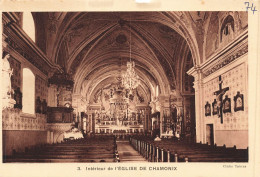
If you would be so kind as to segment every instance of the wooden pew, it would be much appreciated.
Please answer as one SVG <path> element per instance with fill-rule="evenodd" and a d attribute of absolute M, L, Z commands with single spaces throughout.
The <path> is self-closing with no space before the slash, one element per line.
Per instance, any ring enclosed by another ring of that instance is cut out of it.
<path fill-rule="evenodd" d="M 103 137 L 99 136 L 100 137 L 95 137 L 88 139 L 72 140 L 60 143 L 49 145 L 44 145 L 36 146 L 32 148 L 27 148 L 25 153 L 16 153 L 12 155 L 14 156 L 8 157 L 4 157 L 4 162 L 62 162 L 60 163 L 67 162 L 114 162 L 119 161 L 118 154 L 116 158 L 116 147 L 115 138 L 110 136 Z"/>
<path fill-rule="evenodd" d="M 144 154 L 146 158 L 150 161 L 161 162 L 169 162 L 173 161 L 178 162 L 176 161 L 186 162 L 190 161 L 191 162 L 231 162 L 248 162 L 248 149 L 240 150 L 235 149 L 237 148 L 226 148 L 225 146 L 221 147 L 214 146 L 210 146 L 206 144 L 196 143 L 192 143 L 176 141 L 168 140 L 163 140 L 159 142 L 154 142 L 150 137 L 144 137 L 136 136 L 130 138 L 130 142 L 134 147 L 140 154 Z"/>

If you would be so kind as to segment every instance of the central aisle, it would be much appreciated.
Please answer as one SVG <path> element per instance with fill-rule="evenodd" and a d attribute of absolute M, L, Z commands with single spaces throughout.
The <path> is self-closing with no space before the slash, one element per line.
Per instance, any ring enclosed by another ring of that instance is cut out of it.
<path fill-rule="evenodd" d="M 129 163 L 135 162 L 136 163 L 141 163 L 148 162 L 145 158 L 140 155 L 139 154 L 129 143 L 129 141 L 119 141 L 121 140 L 117 141 L 116 140 L 118 153 L 119 154 L 120 162 Z"/>

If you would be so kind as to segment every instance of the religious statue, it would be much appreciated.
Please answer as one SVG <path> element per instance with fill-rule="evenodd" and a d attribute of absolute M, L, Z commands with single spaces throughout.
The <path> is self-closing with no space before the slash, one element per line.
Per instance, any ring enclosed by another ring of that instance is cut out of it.
<path fill-rule="evenodd" d="M 9 57 L 10 59 L 10 55 L 8 54 L 5 55 L 5 53 L 3 54 L 4 58 L 1 60 L 2 64 L 2 98 L 2 108 L 11 107 L 12 109 L 15 103 L 15 100 L 12 99 L 11 96 L 13 92 L 11 85 L 11 77 L 13 73 L 13 71 L 10 66 L 10 64 L 8 60 Z"/>
<path fill-rule="evenodd" d="M 13 73 L 13 69 L 11 69 L 8 59 L 9 57 L 10 59 L 10 55 L 8 54 L 6 55 L 5 56 L 2 61 L 2 85 L 3 83 L 2 87 L 3 91 L 2 89 L 2 98 L 10 99 L 11 97 L 12 88 L 11 85 L 11 77 Z"/>

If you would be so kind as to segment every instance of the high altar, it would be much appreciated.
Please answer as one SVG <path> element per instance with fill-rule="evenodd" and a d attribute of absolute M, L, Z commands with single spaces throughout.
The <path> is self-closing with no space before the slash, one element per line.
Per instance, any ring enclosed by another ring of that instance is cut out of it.
<path fill-rule="evenodd" d="M 135 89 L 131 94 L 129 90 L 124 88 L 120 82 L 118 83 L 109 85 L 108 87 L 98 90 L 93 98 L 93 103 L 89 105 L 87 113 L 88 121 L 87 132 L 93 130 L 97 133 L 139 133 L 143 132 L 148 131 L 148 127 L 150 114 L 151 110 L 145 102 L 142 91 L 140 88 Z"/>

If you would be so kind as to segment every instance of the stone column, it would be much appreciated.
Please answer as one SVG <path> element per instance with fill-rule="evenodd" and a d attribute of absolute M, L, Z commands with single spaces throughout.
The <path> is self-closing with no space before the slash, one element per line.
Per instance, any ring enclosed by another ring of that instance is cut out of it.
<path fill-rule="evenodd" d="M 160 129 L 160 139 L 162 137 L 163 127 L 163 113 L 164 107 L 163 103 L 161 103 L 160 110 L 160 117 L 159 121 Z M 160 101 L 161 101 L 161 100 L 160 99 Z"/>
<path fill-rule="evenodd" d="M 188 74 L 193 76 L 194 78 L 194 86 L 193 86 L 195 90 L 195 101 L 196 119 L 196 142 L 200 142 L 205 143 L 205 136 L 204 118 L 203 114 L 204 110 L 204 104 L 203 106 L 204 97 L 203 99 L 204 93 L 203 78 L 203 74 L 200 68 L 194 67 L 187 72 Z"/>
<path fill-rule="evenodd" d="M 149 106 L 146 108 L 146 112 L 147 126 L 147 132 L 150 132 L 152 130 L 151 117 L 151 110 Z"/>

